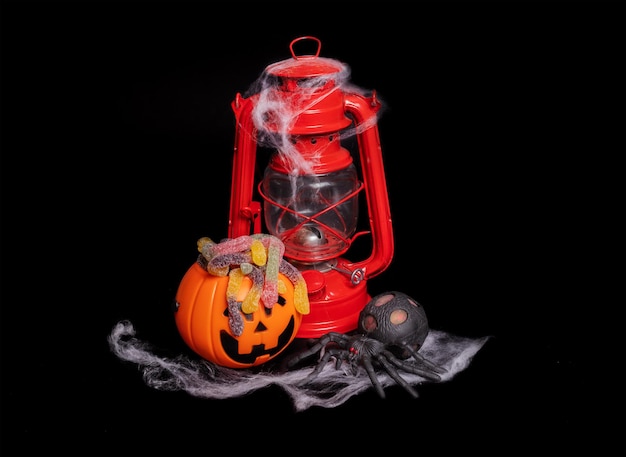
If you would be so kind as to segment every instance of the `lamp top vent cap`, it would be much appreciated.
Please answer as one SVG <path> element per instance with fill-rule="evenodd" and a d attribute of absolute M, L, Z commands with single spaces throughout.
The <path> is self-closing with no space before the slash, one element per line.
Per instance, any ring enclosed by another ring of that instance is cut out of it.
<path fill-rule="evenodd" d="M 346 65 L 341 62 L 334 59 L 319 57 L 321 46 L 321 41 L 317 38 L 310 36 L 305 36 L 294 39 L 290 44 L 290 50 L 293 57 L 270 65 L 266 68 L 266 72 L 279 77 L 296 79 L 318 77 L 336 74 L 347 70 Z M 296 55 L 294 48 L 294 44 L 304 40 L 312 40 L 317 42 L 317 50 L 315 54 L 305 55 Z"/>

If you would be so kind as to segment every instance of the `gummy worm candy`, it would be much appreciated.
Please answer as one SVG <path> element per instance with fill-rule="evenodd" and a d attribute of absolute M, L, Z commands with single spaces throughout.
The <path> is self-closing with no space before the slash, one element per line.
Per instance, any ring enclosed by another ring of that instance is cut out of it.
<path fill-rule="evenodd" d="M 282 258 L 284 254 L 285 248 L 284 243 L 278 238 L 274 236 L 265 234 L 256 234 L 251 236 L 261 241 L 268 251 L 271 243 L 279 248 L 279 257 Z"/>
<path fill-rule="evenodd" d="M 276 238 L 273 237 L 269 242 L 267 257 L 267 262 L 265 270 L 265 282 L 263 287 L 262 298 L 264 305 L 268 308 L 272 308 L 278 299 L 278 291 L 277 286 L 279 269 L 279 265 L 281 260 L 280 253 L 280 246 L 282 242 Z"/>
<path fill-rule="evenodd" d="M 240 253 L 228 254 L 218 255 L 212 258 L 208 263 L 206 268 L 208 272 L 216 276 L 226 276 L 231 266 L 243 263 L 250 263 L 251 259 L 250 254 Z"/>
<path fill-rule="evenodd" d="M 217 244 L 209 237 L 200 238 L 197 242 L 197 247 L 202 256 L 199 261 L 209 273 L 218 276 L 228 276 L 227 295 L 230 328 L 235 336 L 240 336 L 244 327 L 242 313 L 249 314 L 258 310 L 260 300 L 266 308 L 272 308 L 278 300 L 278 295 L 286 292 L 286 285 L 279 277 L 279 273 L 283 274 L 294 284 L 294 307 L 302 314 L 309 314 L 310 308 L 306 283 L 299 270 L 283 259 L 285 248 L 284 243 L 277 237 L 265 234 L 255 234 L 224 240 Z M 251 278 L 252 286 L 241 303 L 237 300 L 244 276 Z"/>
<path fill-rule="evenodd" d="M 201 237 L 197 242 L 197 246 L 198 250 L 207 261 L 210 261 L 214 256 L 213 247 L 217 245 L 211 238 L 207 237 Z"/>
<path fill-rule="evenodd" d="M 241 268 L 233 268 L 229 273 L 229 279 L 227 287 L 227 293 L 227 298 L 237 299 L 236 298 L 243 282 L 244 274 Z"/>
<path fill-rule="evenodd" d="M 244 325 L 243 318 L 240 312 L 239 304 L 235 298 L 227 298 L 227 303 L 229 315 L 228 319 L 229 321 L 229 326 L 234 336 L 239 336 L 243 333 Z"/>
<path fill-rule="evenodd" d="M 229 315 L 229 327 L 235 336 L 239 336 L 242 334 L 244 326 L 242 317 L 239 311 L 239 305 L 237 301 L 237 295 L 243 281 L 244 275 L 240 268 L 234 268 L 229 273 L 229 279 L 226 292 Z"/>
<path fill-rule="evenodd" d="M 251 244 L 250 248 L 252 260 L 256 265 L 260 266 L 264 266 L 267 261 L 267 256 L 268 254 L 264 245 L 262 241 L 258 239 L 254 239 Z"/>
<path fill-rule="evenodd" d="M 306 282 L 298 269 L 283 259 L 280 264 L 280 272 L 284 274 L 294 285 L 294 308 L 302 314 L 308 314 L 310 311 L 310 304 L 308 296 L 308 292 Z"/>
<path fill-rule="evenodd" d="M 287 287 L 285 283 L 282 279 L 279 279 L 277 285 L 277 289 L 279 294 L 285 294 L 287 290 Z"/>
<path fill-rule="evenodd" d="M 243 313 L 248 314 L 252 313 L 258 309 L 259 302 L 263 288 L 263 284 L 264 278 L 262 271 L 258 268 L 253 266 L 248 276 L 252 280 L 253 284 L 251 288 L 248 292 L 242 303 L 242 307 L 241 309 Z"/>
<path fill-rule="evenodd" d="M 253 238 L 249 236 L 242 236 L 232 239 L 227 239 L 214 246 L 213 248 L 216 254 L 216 255 L 237 253 L 244 252 L 250 249 L 251 243 L 252 245 Z"/>

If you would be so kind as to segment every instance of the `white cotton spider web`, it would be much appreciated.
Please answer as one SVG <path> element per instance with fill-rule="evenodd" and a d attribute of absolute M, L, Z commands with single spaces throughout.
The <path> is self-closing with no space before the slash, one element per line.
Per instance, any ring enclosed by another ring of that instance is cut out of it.
<path fill-rule="evenodd" d="M 296 411 L 302 411 L 312 406 L 331 408 L 342 404 L 353 396 L 373 387 L 372 382 L 361 366 L 356 374 L 336 368 L 334 362 L 330 361 L 316 378 L 304 385 L 300 385 L 314 368 L 308 366 L 284 372 L 266 372 L 247 369 L 234 369 L 223 367 L 202 359 L 192 359 L 186 356 L 164 357 L 154 353 L 151 345 L 136 338 L 136 332 L 131 322 L 122 321 L 115 325 L 108 339 L 111 350 L 120 359 L 137 364 L 142 368 L 144 382 L 149 386 L 162 391 L 184 391 L 193 396 L 208 399 L 225 399 L 243 396 L 272 385 L 280 386 L 289 396 Z M 431 329 L 420 351 L 425 358 L 447 370 L 441 377 L 443 381 L 448 381 L 468 366 L 475 355 L 490 337 L 484 337 L 475 339 L 462 337 Z M 415 374 L 402 372 L 401 376 L 411 385 L 433 382 Z M 384 372 L 377 372 L 382 387 L 387 387 L 397 383 Z"/>

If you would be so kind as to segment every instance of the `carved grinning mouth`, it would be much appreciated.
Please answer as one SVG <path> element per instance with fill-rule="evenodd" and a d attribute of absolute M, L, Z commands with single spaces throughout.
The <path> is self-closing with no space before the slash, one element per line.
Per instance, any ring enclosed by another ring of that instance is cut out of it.
<path fill-rule="evenodd" d="M 239 343 L 237 339 L 232 336 L 227 332 L 223 330 L 220 333 L 220 340 L 225 352 L 233 361 L 244 364 L 253 364 L 258 357 L 265 355 L 274 356 L 284 349 L 289 343 L 294 334 L 295 324 L 295 318 L 291 316 L 289 323 L 280 335 L 276 346 L 272 348 L 266 349 L 264 344 L 254 345 L 250 353 L 242 355 L 239 351 Z M 256 329 L 260 328 L 265 331 L 265 326 L 260 322 Z"/>

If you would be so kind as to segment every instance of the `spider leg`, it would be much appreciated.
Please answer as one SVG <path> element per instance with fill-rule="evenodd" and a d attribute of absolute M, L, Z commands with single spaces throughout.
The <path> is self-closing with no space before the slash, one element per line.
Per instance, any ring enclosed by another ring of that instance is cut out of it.
<path fill-rule="evenodd" d="M 417 398 L 418 396 L 417 392 L 413 388 L 404 378 L 402 378 L 394 366 L 396 364 L 392 361 L 394 360 L 400 361 L 388 351 L 383 351 L 376 359 L 384 368 L 389 375 L 395 380 L 397 384 L 401 385 L 413 398 Z M 388 359 L 393 362 L 389 363 Z"/>
<path fill-rule="evenodd" d="M 348 339 L 345 335 L 335 332 L 330 332 L 320 337 L 317 343 L 312 346 L 308 349 L 297 354 L 288 360 L 286 362 L 286 367 L 291 368 L 300 362 L 306 359 L 315 354 L 326 346 L 328 343 L 333 342 L 343 345 Z"/>
<path fill-rule="evenodd" d="M 301 352 L 295 355 L 286 362 L 287 367 L 291 368 L 301 361 L 308 358 L 322 349 L 330 340 L 328 336 L 324 336 L 319 339 L 317 343 L 312 346 L 308 349 Z"/>
<path fill-rule="evenodd" d="M 431 370 L 437 373 L 442 374 L 448 372 L 445 368 L 435 365 L 434 363 L 425 358 L 420 354 L 412 347 L 409 344 L 404 347 L 409 351 L 416 361 L 422 364 Z"/>
<path fill-rule="evenodd" d="M 385 399 L 386 397 L 384 390 L 377 377 L 373 366 L 369 357 L 368 356 L 364 356 L 361 361 L 368 375 L 380 398 Z"/>
<path fill-rule="evenodd" d="M 441 381 L 441 378 L 438 373 L 440 369 L 434 365 L 431 364 L 434 368 L 427 366 L 424 369 L 416 364 L 403 360 L 396 358 L 392 353 L 388 351 L 383 352 L 384 357 L 395 366 L 407 372 L 419 375 L 423 377 L 432 381 L 437 382 Z"/>
<path fill-rule="evenodd" d="M 335 358 L 335 369 L 338 370 L 341 368 L 344 358 L 346 358 L 347 357 L 345 353 L 346 352 L 344 349 L 334 348 L 330 348 L 332 349 L 328 349 L 328 351 L 331 355 L 331 356 Z"/>
<path fill-rule="evenodd" d="M 302 382 L 302 384 L 305 384 L 317 377 L 331 357 L 332 355 L 332 351 L 327 351 L 320 360 L 317 364 L 314 369 Z"/>

